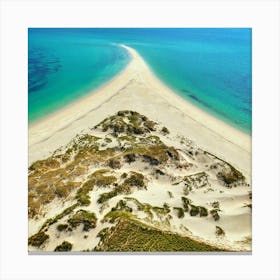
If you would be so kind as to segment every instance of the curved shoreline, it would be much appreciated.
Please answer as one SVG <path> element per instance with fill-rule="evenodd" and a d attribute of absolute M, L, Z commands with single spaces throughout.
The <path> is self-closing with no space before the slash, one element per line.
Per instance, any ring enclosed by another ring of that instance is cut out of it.
<path fill-rule="evenodd" d="M 166 100 L 172 104 L 176 100 L 176 104 L 172 105 L 180 110 L 185 114 L 186 114 L 195 121 L 205 126 L 209 129 L 225 138 L 229 141 L 237 145 L 242 143 L 236 138 L 245 138 L 242 140 L 251 140 L 249 135 L 233 126 L 213 116 L 199 107 L 194 105 L 182 97 L 161 81 L 135 50 L 127 46 L 123 45 L 121 46 L 125 48 L 135 57 L 141 58 L 142 62 L 145 62 L 142 66 L 145 70 L 144 74 L 146 79 L 146 81 L 150 80 L 151 87 L 156 86 L 154 89 L 158 90 Z M 224 134 L 223 136 L 224 131 L 233 133 L 230 137 L 228 134 L 226 138 Z M 241 147 L 244 145 L 240 145 L 241 148 L 245 148 L 246 151 L 250 151 L 250 147 Z M 188 109 L 188 113 L 183 112 L 184 109 Z M 195 116 L 191 116 L 192 113 Z"/>
<path fill-rule="evenodd" d="M 90 90 L 86 92 L 81 96 L 74 100 L 69 102 L 67 102 L 67 104 L 61 108 L 58 109 L 47 113 L 47 115 L 40 117 L 39 118 L 29 122 L 28 127 L 29 125 L 29 128 L 33 126 L 47 118 L 53 116 L 51 115 L 55 115 L 60 111 L 66 109 L 67 107 L 71 107 L 74 103 L 78 102 L 85 98 L 86 98 L 91 94 L 102 89 L 104 87 L 111 83 L 114 79 L 120 75 L 126 70 L 129 65 L 131 61 L 131 56 L 129 52 L 128 53 L 128 61 L 127 63 L 120 71 L 110 78 L 105 82 L 95 88 Z"/>
<path fill-rule="evenodd" d="M 138 53 L 133 49 L 127 46 L 120 45 L 129 52 L 131 59 L 128 65 L 116 76 L 104 85 L 60 110 L 53 113 L 33 123 L 29 127 L 29 163 L 47 156 L 56 149 L 70 141 L 79 132 L 96 124 L 109 114 L 118 110 L 129 109 L 137 111 L 164 124 L 176 132 L 186 136 L 203 148 L 212 152 L 218 155 L 241 168 L 247 174 L 251 174 L 251 137 L 245 133 L 216 118 L 199 108 L 191 104 L 169 88 L 164 83 L 158 79 Z"/>

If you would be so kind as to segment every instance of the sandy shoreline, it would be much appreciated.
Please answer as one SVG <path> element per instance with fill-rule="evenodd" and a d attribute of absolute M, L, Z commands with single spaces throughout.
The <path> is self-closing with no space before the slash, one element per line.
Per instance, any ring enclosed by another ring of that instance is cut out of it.
<path fill-rule="evenodd" d="M 251 137 L 246 134 L 215 118 L 191 104 L 176 94 L 161 82 L 151 71 L 139 54 L 133 49 L 126 46 L 122 46 L 128 50 L 131 56 L 131 61 L 127 67 L 117 76 L 105 85 L 84 97 L 62 109 L 34 123 L 29 126 L 29 164 L 39 159 L 45 158 L 49 155 L 56 149 L 70 141 L 76 134 L 93 126 L 109 115 L 115 113 L 120 110 L 133 110 L 145 115 L 151 119 L 159 122 L 163 124 L 175 133 L 183 135 L 192 140 L 200 147 L 226 160 L 237 167 L 250 177 L 251 173 Z"/>

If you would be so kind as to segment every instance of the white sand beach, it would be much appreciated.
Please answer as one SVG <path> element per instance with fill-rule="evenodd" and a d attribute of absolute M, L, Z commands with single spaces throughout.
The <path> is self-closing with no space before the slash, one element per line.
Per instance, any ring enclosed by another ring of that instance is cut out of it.
<path fill-rule="evenodd" d="M 110 115 L 122 110 L 131 110 L 142 114 L 168 128 L 174 137 L 174 143 L 171 137 L 163 137 L 164 142 L 170 146 L 180 149 L 176 135 L 181 135 L 193 141 L 194 145 L 228 162 L 244 174 L 248 183 L 251 184 L 251 137 L 244 133 L 217 119 L 186 101 L 176 94 L 154 75 L 140 55 L 133 49 L 123 45 L 131 55 L 131 61 L 123 71 L 109 82 L 93 92 L 60 110 L 36 122 L 29 126 L 29 164 L 49 156 L 58 148 L 66 144 L 78 134 L 88 130 Z M 187 218 L 184 225 L 190 230 L 192 237 L 229 248 L 241 248 L 241 250 L 251 250 L 251 244 L 237 245 L 238 242 L 251 237 L 251 211 L 246 205 L 251 203 L 247 193 L 252 189 L 240 186 L 224 191 L 224 187 L 218 186 L 214 174 L 212 179 L 210 178 L 211 187 L 216 188 L 214 192 L 206 192 L 202 189 L 190 195 L 191 199 L 206 207 L 216 200 L 221 204 L 222 214 L 219 223 L 226 232 L 226 238 L 217 242 L 214 230 L 216 223 L 211 217 L 203 218 L 204 222 L 195 217 Z M 167 178 L 158 183 L 151 180 L 149 190 L 135 192 L 134 197 L 145 203 L 156 205 L 166 201 L 170 206 L 175 206 L 180 202 L 179 198 L 183 195 L 181 187 L 173 188 Z M 178 231 L 181 221 L 172 214 L 174 218 L 171 225 Z M 35 233 L 41 225 L 30 222 L 30 234 Z M 84 248 L 80 245 L 85 243 L 81 236 L 81 243 L 78 242 L 75 249 L 80 250 Z M 167 167 L 169 174 L 180 174 L 174 169 Z M 165 188 L 163 197 L 157 194 L 161 188 Z M 174 192 L 174 198 L 168 197 L 168 191 Z M 145 174 L 146 170 L 138 165 L 139 170 Z M 191 160 L 180 154 L 182 160 Z M 132 169 L 132 165 L 126 166 L 128 172 Z M 200 171 L 200 166 L 198 161 L 196 168 Z M 96 199 L 94 189 L 92 200 Z M 111 200 L 112 207 L 115 198 Z M 61 210 L 57 209 L 56 215 Z"/>

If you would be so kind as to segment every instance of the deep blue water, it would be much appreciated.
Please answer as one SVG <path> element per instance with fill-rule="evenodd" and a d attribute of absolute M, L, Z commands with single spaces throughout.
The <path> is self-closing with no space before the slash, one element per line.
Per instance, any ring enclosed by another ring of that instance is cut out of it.
<path fill-rule="evenodd" d="M 125 50 L 115 45 L 121 42 L 136 49 L 146 61 L 157 76 L 166 84 L 184 98 L 226 122 L 250 134 L 251 130 L 252 96 L 251 41 L 251 29 L 219 28 L 160 29 L 102 29 L 29 29 L 28 64 L 28 88 L 29 122 L 36 120 L 60 108 L 86 94 L 109 80 L 122 70 L 129 61 L 129 56 Z"/>

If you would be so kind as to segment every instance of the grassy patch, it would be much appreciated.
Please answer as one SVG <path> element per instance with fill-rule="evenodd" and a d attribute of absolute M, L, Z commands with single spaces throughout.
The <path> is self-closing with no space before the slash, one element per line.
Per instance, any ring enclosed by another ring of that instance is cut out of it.
<path fill-rule="evenodd" d="M 39 233 L 35 234 L 28 239 L 28 245 L 34 246 L 36 247 L 40 247 L 48 238 L 49 240 L 49 235 L 48 235 L 44 232 L 37 232 Z"/>
<path fill-rule="evenodd" d="M 111 158 L 113 159 L 109 159 L 108 162 L 108 166 L 112 168 L 113 169 L 119 169 L 121 168 L 121 164 L 120 160 L 116 158 Z"/>
<path fill-rule="evenodd" d="M 107 228 L 103 228 L 97 235 L 97 238 L 98 236 L 101 240 L 105 238 L 108 233 L 109 235 L 110 229 L 108 226 Z"/>
<path fill-rule="evenodd" d="M 39 160 L 35 162 L 29 167 L 29 171 L 43 171 L 51 169 L 56 169 L 60 166 L 60 162 L 54 158 L 52 157 L 51 157 L 44 160 Z"/>
<path fill-rule="evenodd" d="M 120 194 L 123 194 L 124 190 L 119 186 L 118 185 L 115 189 L 109 192 L 103 193 L 100 195 L 97 201 L 98 203 L 102 204 L 107 201 L 113 197 L 114 197 Z"/>
<path fill-rule="evenodd" d="M 48 228 L 51 225 L 55 223 L 67 215 L 69 215 L 79 204 L 77 204 L 77 203 L 65 209 L 64 211 L 57 215 L 53 218 L 48 219 L 42 226 L 43 227 L 41 227 L 39 232 L 41 232 Z"/>
<path fill-rule="evenodd" d="M 87 180 L 77 192 L 75 197 L 80 205 L 84 206 L 88 206 L 89 205 L 91 201 L 90 202 L 90 197 L 88 193 L 93 190 L 95 182 L 94 178 L 89 180 Z"/>
<path fill-rule="evenodd" d="M 208 212 L 207 208 L 206 208 L 202 206 L 197 206 L 193 204 L 192 204 L 191 200 L 185 197 L 181 197 L 183 204 L 183 209 L 185 212 L 189 212 L 190 216 L 195 216 L 200 215 L 198 216 L 203 217 L 208 216 Z"/>
<path fill-rule="evenodd" d="M 87 180 L 77 192 L 75 198 L 79 201 L 80 205 L 87 206 L 91 203 L 90 199 L 89 192 L 93 190 L 94 186 L 103 187 L 109 186 L 117 181 L 117 178 L 113 176 L 104 176 L 104 173 L 106 173 L 109 171 L 106 169 L 102 169 L 95 172 L 91 175 L 89 180 Z"/>
<path fill-rule="evenodd" d="M 149 218 L 151 221 L 154 217 L 154 214 L 162 220 L 165 218 L 168 218 L 166 217 L 170 212 L 170 206 L 166 203 L 164 203 L 163 207 L 154 206 L 147 203 L 142 203 L 135 198 L 129 197 L 125 197 L 126 200 L 134 202 L 137 207 L 138 212 L 139 211 L 143 211 Z"/>
<path fill-rule="evenodd" d="M 138 187 L 136 188 L 141 189 L 146 188 L 144 180 L 144 175 L 140 173 L 135 172 L 131 172 L 129 177 L 125 179 L 122 185 L 125 187 Z"/>
<path fill-rule="evenodd" d="M 28 197 L 28 216 L 29 218 L 33 218 L 37 216 L 39 213 L 41 208 L 41 204 L 40 200 L 33 196 L 31 192 L 29 192 Z"/>
<path fill-rule="evenodd" d="M 186 187 L 199 189 L 204 187 L 209 186 L 208 177 L 208 175 L 204 172 L 200 172 L 195 174 L 194 174 L 184 177 L 184 182 Z"/>
<path fill-rule="evenodd" d="M 125 197 L 126 200 L 131 201 L 137 206 L 137 210 L 139 211 L 143 211 L 149 218 L 149 219 L 153 219 L 154 216 L 151 210 L 152 210 L 152 206 L 150 204 L 146 203 L 142 203 L 135 198 L 129 197 Z"/>
<path fill-rule="evenodd" d="M 132 207 L 131 209 L 128 205 L 127 207 L 126 201 L 122 200 L 121 200 L 116 204 L 117 205 L 110 210 L 113 211 L 120 211 L 127 212 L 131 213 L 132 211 Z"/>
<path fill-rule="evenodd" d="M 118 224 L 110 229 L 104 229 L 99 235 L 101 241 L 94 250 L 97 251 L 108 251 L 131 252 L 156 252 L 197 251 L 222 251 L 221 249 L 208 245 L 204 243 L 195 241 L 187 237 L 183 237 L 179 235 L 168 232 L 165 232 L 146 225 L 138 221 L 123 217 L 118 220 Z"/>
<path fill-rule="evenodd" d="M 101 169 L 94 172 L 94 173 L 90 175 L 90 178 L 95 185 L 99 187 L 104 187 L 109 186 L 116 182 L 117 180 L 118 179 L 114 176 L 103 175 L 111 171 L 108 169 Z"/>
<path fill-rule="evenodd" d="M 83 183 L 79 182 L 81 176 L 85 176 L 91 166 L 102 166 L 106 165 L 113 169 L 117 169 L 121 167 L 121 163 L 123 159 L 129 163 L 141 159 L 147 162 L 151 165 L 157 165 L 164 164 L 168 161 L 178 161 L 179 157 L 177 150 L 173 147 L 168 147 L 162 142 L 158 136 L 153 135 L 149 132 L 156 130 L 157 124 L 146 117 L 134 111 L 121 111 L 116 114 L 107 118 L 94 128 L 101 128 L 103 131 L 112 130 L 110 137 L 116 137 L 120 147 L 115 147 L 107 148 L 103 150 L 99 149 L 102 143 L 106 142 L 108 143 L 113 140 L 106 136 L 103 139 L 89 134 L 78 135 L 64 148 L 57 149 L 52 156 L 46 159 L 34 162 L 29 168 L 29 189 L 28 208 L 29 218 L 34 218 L 39 215 L 44 213 L 44 206 L 50 203 L 57 198 L 61 200 L 69 199 L 74 191 L 76 192 L 75 197 L 80 205 L 85 206 L 90 205 L 90 199 L 89 192 L 96 186 L 108 186 L 116 183 L 117 179 L 113 176 L 106 176 L 106 172 L 99 170 L 86 179 L 88 180 Z M 130 193 L 130 187 L 146 188 L 143 175 L 139 173 L 134 173 L 123 180 L 121 187 L 106 195 L 100 200 L 105 200 L 119 193 Z M 165 127 L 162 132 L 167 133 L 168 131 Z M 164 175 L 159 169 L 156 173 Z"/>
<path fill-rule="evenodd" d="M 68 223 L 74 228 L 75 228 L 81 224 L 83 224 L 83 231 L 88 231 L 96 227 L 97 219 L 94 213 L 93 212 L 89 212 L 85 210 L 78 210 L 69 220 L 68 218 Z"/>
<path fill-rule="evenodd" d="M 105 222 L 113 223 L 122 218 L 125 218 L 130 219 L 136 216 L 134 216 L 134 215 L 128 212 L 120 211 L 111 211 L 107 213 L 102 220 L 103 224 Z"/>
<path fill-rule="evenodd" d="M 40 168 L 42 169 L 36 169 L 36 171 L 29 174 L 28 183 L 28 214 L 29 218 L 34 218 L 41 213 L 41 211 L 45 205 L 50 203 L 56 198 L 62 200 L 66 200 L 75 189 L 79 188 L 80 182 L 71 181 L 71 177 L 64 168 L 50 169 Z M 41 162 L 40 165 L 46 166 Z"/>
<path fill-rule="evenodd" d="M 148 133 L 151 131 L 155 131 L 156 129 L 156 123 L 152 121 L 148 120 L 148 118 L 136 112 L 132 111 L 120 111 L 115 115 L 111 116 L 103 120 L 102 122 L 95 126 L 95 128 L 98 128 L 105 132 L 109 130 L 118 135 L 123 133 L 127 135 L 139 135 L 143 134 Z"/>
<path fill-rule="evenodd" d="M 129 176 L 125 173 L 121 176 L 124 180 L 122 184 L 116 186 L 112 191 L 104 193 L 100 195 L 98 200 L 96 201 L 99 203 L 103 203 L 116 196 L 120 194 L 129 194 L 132 192 L 132 188 L 135 187 L 139 189 L 145 189 L 146 187 L 144 180 L 144 176 L 140 173 L 134 172 L 130 172 Z"/>
<path fill-rule="evenodd" d="M 144 161 L 149 163 L 149 164 L 154 166 L 158 165 L 163 164 L 170 160 L 173 161 L 179 161 L 179 155 L 176 149 L 172 147 L 167 146 L 155 137 L 153 136 L 144 138 L 138 138 L 142 141 L 138 143 L 130 143 L 130 147 L 124 149 L 124 151 L 114 156 L 114 159 L 124 158 L 126 162 L 133 162 L 136 156 L 141 157 Z"/>
<path fill-rule="evenodd" d="M 158 215 L 156 216 L 162 217 L 168 214 L 169 212 L 170 214 L 170 209 L 169 205 L 165 203 L 163 206 L 164 207 L 152 206 L 151 205 L 151 210 L 152 210 Z"/>

